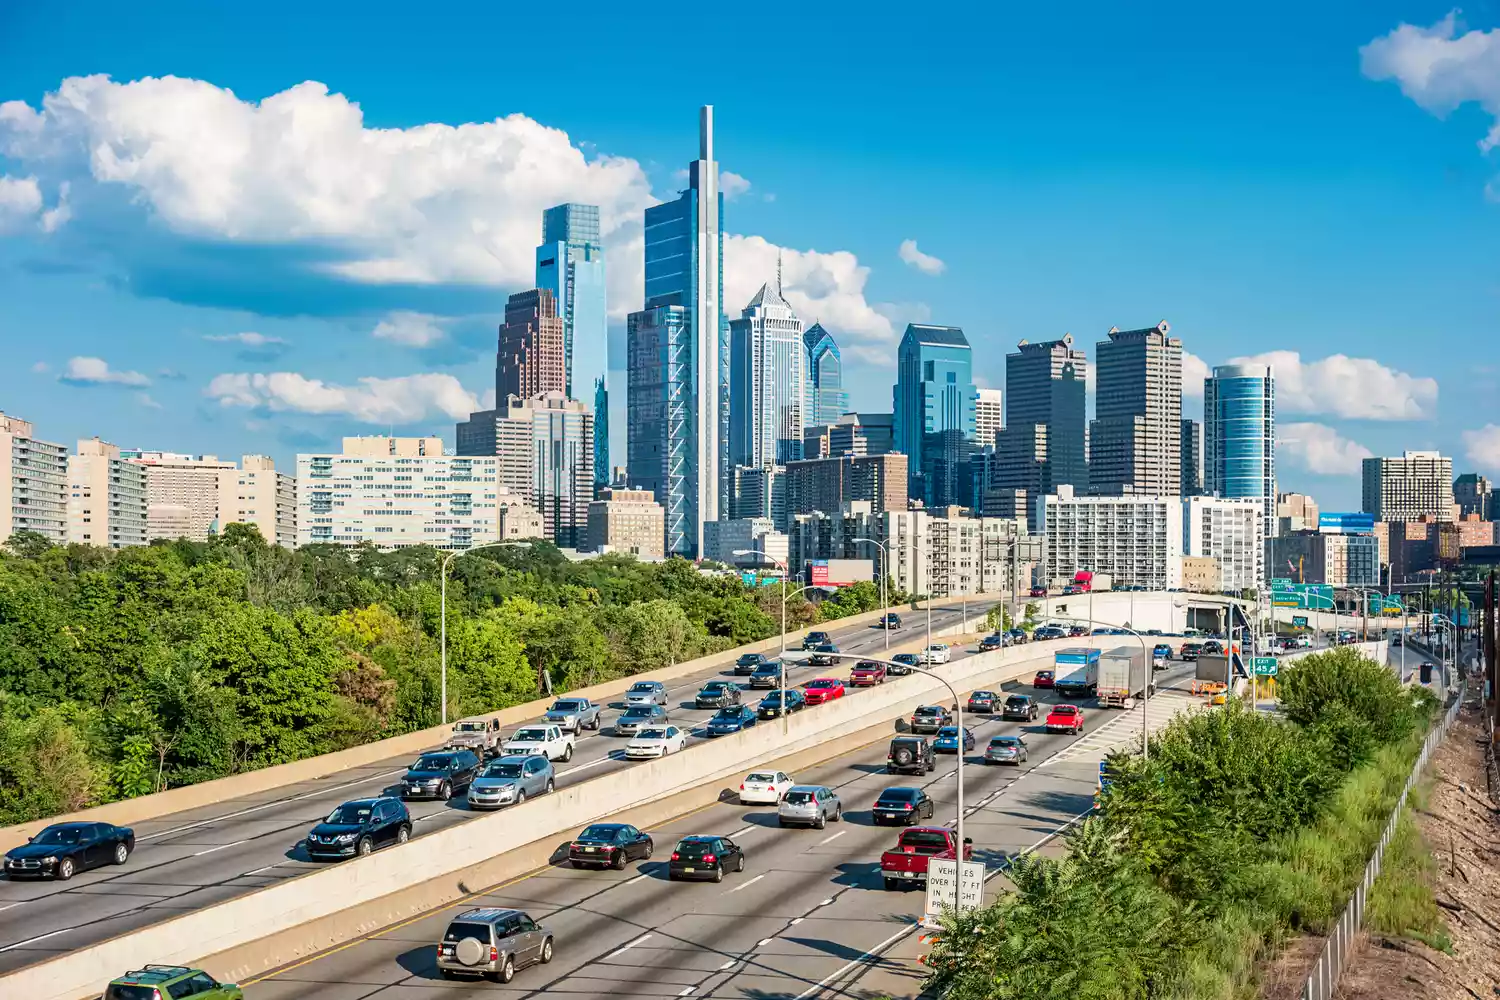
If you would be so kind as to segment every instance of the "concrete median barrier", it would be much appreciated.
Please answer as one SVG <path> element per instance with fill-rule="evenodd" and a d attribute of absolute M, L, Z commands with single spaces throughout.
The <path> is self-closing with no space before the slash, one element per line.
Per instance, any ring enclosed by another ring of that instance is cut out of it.
<path fill-rule="evenodd" d="M 233 980 L 247 978 L 452 900 L 502 877 L 507 866 L 524 865 L 516 874 L 546 863 L 561 837 L 602 818 L 622 814 L 641 824 L 668 819 L 674 801 L 683 812 L 712 800 L 702 798 L 749 769 L 783 758 L 831 756 L 851 740 L 869 741 L 871 728 L 890 725 L 919 704 L 951 701 L 946 687 L 933 677 L 913 673 L 854 698 L 842 699 L 792 716 L 785 736 L 779 723 L 770 723 L 596 780 L 572 785 L 519 806 L 436 832 L 404 846 L 323 870 L 90 946 L 87 950 L 32 965 L 0 978 L 0 995 L 40 1000 L 70 1000 L 100 993 L 111 977 L 145 962 L 202 963 L 206 956 L 227 956 L 211 969 Z M 1051 657 L 1054 646 L 1037 644 L 966 657 L 936 670 L 964 694 L 975 687 L 992 687 L 1029 673 Z"/>

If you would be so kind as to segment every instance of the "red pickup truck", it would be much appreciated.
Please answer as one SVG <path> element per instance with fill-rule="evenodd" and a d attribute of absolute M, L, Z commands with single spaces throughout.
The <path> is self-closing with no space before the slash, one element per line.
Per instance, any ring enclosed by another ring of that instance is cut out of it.
<path fill-rule="evenodd" d="M 955 858 L 956 836 L 954 831 L 945 827 L 909 827 L 900 834 L 896 846 L 882 854 L 881 866 L 885 890 L 925 885 L 930 858 Z M 972 860 L 972 838 L 965 838 L 963 849 L 963 860 Z"/>
<path fill-rule="evenodd" d="M 850 686 L 857 687 L 878 685 L 885 682 L 887 672 L 885 665 L 877 661 L 861 660 L 852 668 L 850 678 Z"/>
<path fill-rule="evenodd" d="M 1045 718 L 1045 730 L 1050 733 L 1064 732 L 1079 736 L 1084 730 L 1084 712 L 1077 706 L 1068 704 L 1056 705 Z"/>

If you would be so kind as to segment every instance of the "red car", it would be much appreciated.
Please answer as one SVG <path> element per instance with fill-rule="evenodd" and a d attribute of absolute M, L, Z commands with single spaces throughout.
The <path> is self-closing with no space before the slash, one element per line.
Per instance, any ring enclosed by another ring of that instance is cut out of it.
<path fill-rule="evenodd" d="M 845 693 L 845 686 L 843 682 L 835 678 L 818 678 L 807 682 L 803 685 L 807 705 L 818 705 L 842 697 Z"/>
<path fill-rule="evenodd" d="M 1049 689 L 1054 687 L 1054 670 L 1038 670 L 1035 675 L 1033 681 L 1033 688 L 1045 688 Z"/>
<path fill-rule="evenodd" d="M 1029 596 L 1035 598 L 1041 597 L 1044 598 L 1048 596 L 1048 590 L 1044 587 L 1032 587 L 1029 592 Z"/>
<path fill-rule="evenodd" d="M 887 671 L 885 665 L 876 661 L 861 660 L 857 662 L 851 671 L 850 680 L 850 686 L 871 686 L 884 683 Z"/>
<path fill-rule="evenodd" d="M 1084 730 L 1084 713 L 1080 707 L 1069 704 L 1062 704 L 1054 707 L 1045 719 L 1045 730 L 1050 733 L 1055 732 L 1070 733 L 1074 735 L 1080 735 Z"/>

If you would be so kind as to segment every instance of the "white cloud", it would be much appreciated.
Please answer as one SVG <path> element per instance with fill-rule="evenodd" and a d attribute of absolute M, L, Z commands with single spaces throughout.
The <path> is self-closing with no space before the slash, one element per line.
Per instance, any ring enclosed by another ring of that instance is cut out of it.
<path fill-rule="evenodd" d="M 1476 102 L 1497 120 L 1479 146 L 1485 153 L 1500 145 L 1500 30 L 1460 32 L 1456 10 L 1427 29 L 1405 23 L 1361 48 L 1361 69 L 1371 80 L 1395 80 L 1405 95 L 1430 113 L 1443 116 L 1467 102 Z"/>
<path fill-rule="evenodd" d="M 145 386 L 150 384 L 150 380 L 144 375 L 135 371 L 113 371 L 106 361 L 98 357 L 77 356 L 69 359 L 63 374 L 58 377 L 61 382 L 81 386 L 111 384 L 131 386 Z"/>
<path fill-rule="evenodd" d="M 212 342 L 237 343 L 249 347 L 262 347 L 283 345 L 287 343 L 284 339 L 255 332 L 248 331 L 233 334 L 215 335 L 205 335 L 202 339 Z"/>
<path fill-rule="evenodd" d="M 1279 425 L 1276 445 L 1279 456 L 1289 459 L 1291 463 L 1311 473 L 1325 475 L 1354 475 L 1360 473 L 1362 460 L 1373 456 L 1373 452 L 1359 443 L 1343 437 L 1334 429 L 1321 423 L 1305 422 Z"/>
<path fill-rule="evenodd" d="M 727 170 L 721 170 L 719 181 L 721 190 L 726 200 L 734 200 L 751 189 L 751 182 L 742 176 Z"/>
<path fill-rule="evenodd" d="M 0 233 L 17 230 L 30 223 L 42 209 L 43 199 L 36 177 L 14 177 L 10 175 L 0 175 Z"/>
<path fill-rule="evenodd" d="M 142 392 L 135 395 L 137 402 L 142 406 L 151 409 L 162 409 L 162 405 L 147 393 Z"/>
<path fill-rule="evenodd" d="M 1291 413 L 1326 414 L 1350 419 L 1395 420 L 1427 419 L 1435 416 L 1439 385 L 1434 378 L 1415 376 L 1387 367 L 1372 359 L 1333 355 L 1320 360 L 1304 362 L 1296 351 L 1275 351 L 1249 357 L 1233 359 L 1233 363 L 1267 364 L 1273 369 L 1278 411 Z"/>
<path fill-rule="evenodd" d="M 1211 373 L 1210 368 L 1203 359 L 1185 350 L 1182 354 L 1182 393 L 1184 397 L 1202 398 L 1204 392 L 1204 381 Z"/>
<path fill-rule="evenodd" d="M 1466 430 L 1462 432 L 1462 438 L 1468 459 L 1479 467 L 1495 472 L 1500 472 L 1500 426 L 1493 424 L 1487 424 L 1482 428 L 1475 430 Z"/>
<path fill-rule="evenodd" d="M 947 268 L 945 262 L 934 256 L 924 253 L 918 249 L 917 242 L 913 239 L 906 239 L 899 245 L 898 256 L 902 261 L 927 275 L 939 275 Z"/>
<path fill-rule="evenodd" d="M 225 407 L 244 407 L 322 415 L 341 415 L 372 424 L 408 424 L 422 421 L 435 414 L 458 420 L 479 409 L 478 399 L 450 375 L 428 373 L 390 378 L 362 377 L 355 386 L 337 385 L 290 372 L 266 374 L 228 373 L 215 376 L 204 392 Z"/>
<path fill-rule="evenodd" d="M 375 326 L 372 335 L 376 338 L 411 347 L 426 347 L 447 336 L 439 324 L 439 317 L 421 313 L 405 311 L 393 311 Z"/>

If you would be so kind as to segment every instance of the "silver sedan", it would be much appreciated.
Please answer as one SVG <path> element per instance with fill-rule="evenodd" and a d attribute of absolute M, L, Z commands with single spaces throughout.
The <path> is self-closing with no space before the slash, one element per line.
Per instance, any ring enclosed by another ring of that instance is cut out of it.
<path fill-rule="evenodd" d="M 661 681 L 637 681 L 626 693 L 626 707 L 658 705 L 665 707 L 668 701 L 667 689 Z"/>

